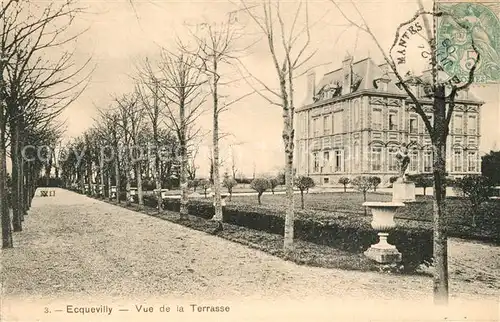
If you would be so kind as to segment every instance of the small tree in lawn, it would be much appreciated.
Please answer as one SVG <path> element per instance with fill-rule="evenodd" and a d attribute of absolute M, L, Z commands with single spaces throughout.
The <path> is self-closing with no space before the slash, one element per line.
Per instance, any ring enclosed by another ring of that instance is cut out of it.
<path fill-rule="evenodd" d="M 196 179 L 192 179 L 188 181 L 188 188 L 192 188 L 195 193 L 197 188 L 200 184 L 200 180 Z"/>
<path fill-rule="evenodd" d="M 492 192 L 492 187 L 491 180 L 485 176 L 479 175 L 468 175 L 463 178 L 456 180 L 456 186 L 453 188 L 462 195 L 468 198 L 472 208 L 472 225 L 476 227 L 476 218 L 479 212 L 479 206 L 484 202 L 488 200 Z"/>
<path fill-rule="evenodd" d="M 269 180 L 270 188 L 272 192 L 273 195 L 275 191 L 275 189 L 279 184 L 278 178 L 270 178 Z"/>
<path fill-rule="evenodd" d="M 431 176 L 430 175 L 422 174 L 418 174 L 411 177 L 410 176 L 410 180 L 414 182 L 416 187 L 422 187 L 423 189 L 423 194 L 426 195 L 426 189 L 427 187 L 431 187 L 433 184 L 433 180 Z"/>
<path fill-rule="evenodd" d="M 371 178 L 366 176 L 358 176 L 353 179 L 351 183 L 354 187 L 357 190 L 363 193 L 363 199 L 366 203 L 366 195 L 369 190 L 373 188 L 373 184 Z"/>
<path fill-rule="evenodd" d="M 381 178 L 376 176 L 374 176 L 370 177 L 370 178 L 372 185 L 374 191 L 376 191 L 376 190 L 378 186 L 381 182 Z"/>
<path fill-rule="evenodd" d="M 300 190 L 301 196 L 301 209 L 304 209 L 304 191 L 305 191 L 315 186 L 314 180 L 310 177 L 304 176 L 299 176 L 295 181 L 295 186 Z"/>
<path fill-rule="evenodd" d="M 343 177 L 339 178 L 339 179 L 338 183 L 343 185 L 344 187 L 344 192 L 346 192 L 347 185 L 350 183 L 350 179 L 346 177 Z"/>
<path fill-rule="evenodd" d="M 268 180 L 265 178 L 256 178 L 251 182 L 250 186 L 253 190 L 257 191 L 258 195 L 257 194 L 259 206 L 260 204 L 261 206 L 261 197 L 264 192 L 271 187 L 270 186 L 269 180 Z"/>
<path fill-rule="evenodd" d="M 233 188 L 237 185 L 237 183 L 235 179 L 227 173 L 225 173 L 224 178 L 222 184 L 227 190 L 229 194 L 229 201 L 231 201 L 232 193 Z"/>
<path fill-rule="evenodd" d="M 211 184 L 210 180 L 206 179 L 203 179 L 199 181 L 199 186 L 203 189 L 204 193 L 204 197 L 207 198 L 207 190 L 210 188 Z"/>

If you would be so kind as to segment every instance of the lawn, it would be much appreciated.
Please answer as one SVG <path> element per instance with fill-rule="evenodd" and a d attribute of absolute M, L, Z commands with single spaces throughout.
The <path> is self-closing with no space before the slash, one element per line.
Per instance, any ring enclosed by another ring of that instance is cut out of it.
<path fill-rule="evenodd" d="M 481 205 L 479 214 L 476 219 L 476 227 L 472 223 L 472 211 L 467 199 L 454 197 L 449 197 L 447 201 L 446 213 L 445 217 L 449 234 L 453 236 L 471 239 L 490 240 L 500 242 L 500 200 L 492 200 Z M 312 193 L 304 195 L 305 208 L 307 212 L 317 210 L 324 212 L 338 212 L 365 215 L 365 210 L 362 205 L 363 197 L 361 193 L 351 192 L 336 192 L 332 193 Z M 415 203 L 407 203 L 405 207 L 398 209 L 395 217 L 406 220 L 418 222 L 425 222 L 427 227 L 432 221 L 433 209 L 431 196 L 417 196 Z M 262 200 L 262 205 L 258 206 L 257 196 L 233 196 L 230 204 L 252 205 L 265 209 L 284 210 L 287 203 L 285 195 L 263 195 Z M 390 201 L 392 197 L 389 193 L 367 193 L 367 201 Z M 295 206 L 300 208 L 300 195 L 295 195 Z M 370 215 L 369 209 L 366 214 Z"/>

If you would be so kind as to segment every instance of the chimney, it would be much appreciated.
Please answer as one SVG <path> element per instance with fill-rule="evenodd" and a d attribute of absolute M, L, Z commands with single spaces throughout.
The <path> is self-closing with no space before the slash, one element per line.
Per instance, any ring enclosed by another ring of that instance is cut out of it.
<path fill-rule="evenodd" d="M 313 103 L 313 99 L 316 94 L 316 74 L 314 70 L 312 68 L 307 74 L 307 101 L 306 99 L 307 104 L 312 103 Z"/>
<path fill-rule="evenodd" d="M 345 57 L 343 61 L 342 62 L 342 95 L 350 94 L 351 90 L 352 80 L 352 69 L 353 57 L 347 52 Z"/>

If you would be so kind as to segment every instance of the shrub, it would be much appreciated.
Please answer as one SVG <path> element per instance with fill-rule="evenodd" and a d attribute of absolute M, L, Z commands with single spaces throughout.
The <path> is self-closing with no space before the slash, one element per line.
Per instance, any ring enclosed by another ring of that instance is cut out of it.
<path fill-rule="evenodd" d="M 414 175 L 408 176 L 409 180 L 415 183 L 415 186 L 423 188 L 423 192 L 425 196 L 426 194 L 426 188 L 428 187 L 432 187 L 434 181 L 432 175 L 424 174 L 416 174 L 418 175 Z"/>
<path fill-rule="evenodd" d="M 392 176 L 389 178 L 389 182 L 392 184 L 397 181 L 399 177 L 397 176 Z"/>
<path fill-rule="evenodd" d="M 372 189 L 373 185 L 372 180 L 371 182 L 371 177 L 365 176 L 358 176 L 353 179 L 351 183 L 355 188 L 357 190 L 363 193 L 364 202 L 365 200 L 366 202 L 366 195 L 369 190 Z"/>
<path fill-rule="evenodd" d="M 207 198 L 207 190 L 211 187 L 211 183 L 210 180 L 206 179 L 202 179 L 201 181 L 200 179 L 200 184 L 199 184 L 204 191 L 204 197 Z"/>
<path fill-rule="evenodd" d="M 194 192 L 197 188 L 200 184 L 200 180 L 196 179 L 191 179 L 193 180 L 188 180 L 188 188 L 192 188 Z"/>
<path fill-rule="evenodd" d="M 277 178 L 270 178 L 269 181 L 270 188 L 272 192 L 273 195 L 275 191 L 275 189 L 279 184 L 279 179 Z"/>
<path fill-rule="evenodd" d="M 229 202 L 231 199 L 232 195 L 232 191 L 233 189 L 237 184 L 236 180 L 232 177 L 230 176 L 226 173 L 224 176 L 224 178 L 222 184 L 227 190 L 229 194 Z"/>
<path fill-rule="evenodd" d="M 346 192 L 347 185 L 350 183 L 350 179 L 346 177 L 343 177 L 339 178 L 339 179 L 338 183 L 343 185 L 344 187 L 344 192 Z"/>
<path fill-rule="evenodd" d="M 258 200 L 259 206 L 261 203 L 261 197 L 264 192 L 270 187 L 269 181 L 265 178 L 256 178 L 251 182 L 250 187 L 258 193 L 257 198 L 258 196 Z"/>
<path fill-rule="evenodd" d="M 368 179 L 371 181 L 371 182 L 373 190 L 376 191 L 377 187 L 381 182 L 381 178 L 376 176 L 373 176 Z"/>
<path fill-rule="evenodd" d="M 315 186 L 314 180 L 310 177 L 304 176 L 299 176 L 298 178 L 294 180 L 294 183 L 296 187 L 300 190 L 301 196 L 301 208 L 304 209 L 304 196 L 303 192 L 306 190 Z"/>
<path fill-rule="evenodd" d="M 492 192 L 492 186 L 491 181 L 487 177 L 480 175 L 467 175 L 461 179 L 457 179 L 456 182 L 455 190 L 459 193 L 468 198 L 472 208 L 472 222 L 473 226 L 476 226 L 476 216 L 479 212 L 479 206 L 484 202 L 488 200 Z"/>

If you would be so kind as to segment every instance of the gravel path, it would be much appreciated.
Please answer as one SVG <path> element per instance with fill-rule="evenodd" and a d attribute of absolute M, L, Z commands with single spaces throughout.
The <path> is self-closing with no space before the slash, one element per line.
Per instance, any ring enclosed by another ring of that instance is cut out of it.
<path fill-rule="evenodd" d="M 15 248 L 2 251 L 3 304 L 44 299 L 65 299 L 94 300 L 99 298 L 118 299 L 125 301 L 143 301 L 154 298 L 170 298 L 196 300 L 232 300 L 286 299 L 290 301 L 309 299 L 343 299 L 428 301 L 432 291 L 432 279 L 422 276 L 401 276 L 317 268 L 300 266 L 226 240 L 89 198 L 72 192 L 57 189 L 56 198 L 35 198 L 29 214 L 24 223 L 24 232 L 15 234 Z M 462 301 L 497 301 L 499 293 L 500 249 L 492 246 L 456 240 L 451 240 L 450 245 L 451 298 Z"/>

